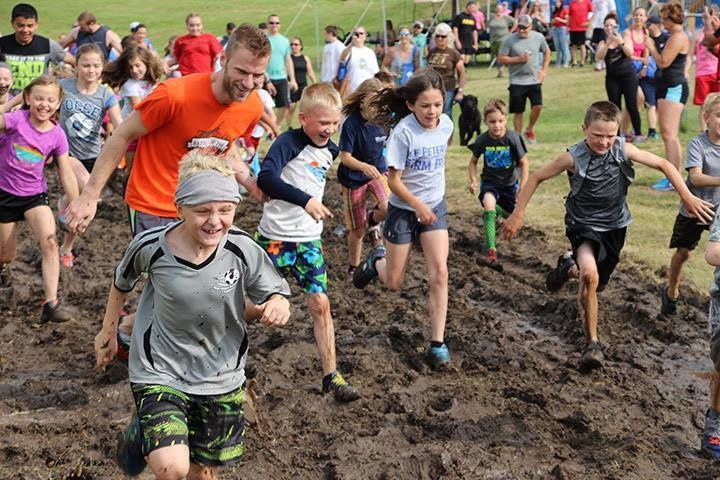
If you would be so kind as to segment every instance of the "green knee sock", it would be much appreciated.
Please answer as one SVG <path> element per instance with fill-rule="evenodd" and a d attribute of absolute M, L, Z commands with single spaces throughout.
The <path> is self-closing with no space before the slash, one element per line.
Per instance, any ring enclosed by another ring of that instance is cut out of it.
<path fill-rule="evenodd" d="M 496 249 L 496 244 L 495 242 L 496 238 L 496 223 L 497 211 L 487 211 L 487 210 L 483 212 L 483 218 L 485 230 L 485 241 L 487 249 Z"/>

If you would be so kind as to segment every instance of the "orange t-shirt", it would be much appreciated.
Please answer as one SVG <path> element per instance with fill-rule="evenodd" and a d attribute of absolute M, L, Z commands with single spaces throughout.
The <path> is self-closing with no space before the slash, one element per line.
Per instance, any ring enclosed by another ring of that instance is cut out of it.
<path fill-rule="evenodd" d="M 140 112 L 141 119 L 148 133 L 140 138 L 125 196 L 127 204 L 135 210 L 160 217 L 173 218 L 177 216 L 174 200 L 174 193 L 177 186 L 179 160 L 190 150 L 195 148 L 214 147 L 220 152 L 226 152 L 238 138 L 250 135 L 262 114 L 264 105 L 255 91 L 244 101 L 223 105 L 216 100 L 211 89 L 211 74 L 195 74 L 161 83 L 142 101 L 134 108 Z"/>

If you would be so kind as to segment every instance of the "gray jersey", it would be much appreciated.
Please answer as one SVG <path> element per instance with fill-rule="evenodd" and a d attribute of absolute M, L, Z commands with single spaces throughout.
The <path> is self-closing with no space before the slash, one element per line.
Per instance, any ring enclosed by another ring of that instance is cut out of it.
<path fill-rule="evenodd" d="M 577 224 L 586 226 L 596 231 L 606 231 L 622 228 L 631 223 L 632 219 L 627 203 L 628 188 L 634 179 L 634 167 L 625 152 L 625 142 L 623 138 L 618 136 L 608 152 L 603 155 L 598 155 L 590 149 L 585 140 L 569 148 L 568 152 L 572 155 L 574 163 L 574 173 L 568 173 L 571 190 L 566 200 L 566 211 L 565 222 L 568 229 Z"/>
<path fill-rule="evenodd" d="M 167 385 L 189 394 L 212 395 L 225 393 L 241 386 L 245 380 L 244 368 L 248 345 L 244 316 L 244 302 L 246 297 L 256 304 L 262 303 L 273 294 L 289 295 L 290 291 L 287 283 L 279 274 L 266 254 L 247 234 L 233 227 L 208 259 L 198 266 L 172 255 L 166 240 L 166 234 L 181 223 L 180 222 L 149 230 L 133 238 L 115 274 L 115 288 L 125 292 L 132 290 L 142 274 L 147 274 L 149 281 L 143 291 L 139 302 L 130 351 L 129 372 L 130 382 Z"/>
<path fill-rule="evenodd" d="M 453 132 L 453 122 L 445 113 L 440 116 L 439 125 L 433 129 L 429 130 L 424 129 L 418 122 L 414 114 L 409 114 L 400 121 L 392 131 L 388 139 L 386 157 L 388 167 L 401 171 L 401 179 L 403 183 L 412 194 L 431 208 L 436 206 L 444 199 L 445 189 L 445 158 L 448 140 Z M 413 209 L 396 195 L 392 192 L 388 201 L 394 206 L 408 210 Z"/>
<path fill-rule="evenodd" d="M 720 177 L 720 146 L 711 142 L 706 132 L 704 132 L 690 140 L 687 146 L 687 153 L 685 165 L 685 169 L 689 171 L 692 168 L 700 168 L 702 173 L 708 175 L 716 177 Z M 686 183 L 690 191 L 696 196 L 711 203 L 715 209 L 720 205 L 720 187 L 716 186 L 700 187 L 693 186 L 689 180 Z M 681 201 L 679 213 L 684 216 L 690 217 L 682 202 Z"/>
<path fill-rule="evenodd" d="M 515 57 L 520 56 L 526 53 L 530 53 L 530 58 L 527 63 L 512 64 L 508 65 L 509 71 L 509 81 L 510 85 L 533 85 L 541 83 L 538 78 L 537 75 L 541 69 L 543 55 L 549 55 L 550 53 L 548 45 L 544 37 L 539 33 L 531 30 L 527 38 L 522 38 L 516 33 L 511 34 L 504 39 L 499 50 L 499 55 Z"/>
<path fill-rule="evenodd" d="M 69 146 L 70 155 L 80 160 L 88 160 L 97 158 L 102 148 L 100 131 L 106 111 L 118 103 L 115 96 L 105 85 L 99 85 L 93 94 L 85 94 L 78 92 L 75 78 L 67 78 L 59 81 L 63 89 L 63 96 L 59 112 L 59 123 L 67 135 Z"/>

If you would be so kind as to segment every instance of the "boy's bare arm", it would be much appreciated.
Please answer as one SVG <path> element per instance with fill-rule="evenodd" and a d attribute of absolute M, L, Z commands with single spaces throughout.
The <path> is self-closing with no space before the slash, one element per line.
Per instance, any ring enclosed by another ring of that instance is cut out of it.
<path fill-rule="evenodd" d="M 700 167 L 693 167 L 688 170 L 688 176 L 690 183 L 694 186 L 699 188 L 712 187 L 716 187 L 720 186 L 720 177 L 705 174 Z"/>
<path fill-rule="evenodd" d="M 478 188 L 477 169 L 478 158 L 474 155 L 472 155 L 469 162 L 468 166 L 469 186 L 469 191 L 474 194 L 477 193 Z"/>
<path fill-rule="evenodd" d="M 56 160 L 59 179 L 65 193 L 68 201 L 72 201 L 78 198 L 80 193 L 78 183 L 71 166 L 68 154 L 60 155 Z"/>
<path fill-rule="evenodd" d="M 101 331 L 96 336 L 94 342 L 96 357 L 96 368 L 103 370 L 113 360 L 117 352 L 117 336 L 118 318 L 121 310 L 128 296 L 129 292 L 123 292 L 119 290 L 112 284 L 109 293 Z"/>
<path fill-rule="evenodd" d="M 692 194 L 687 187 L 680 174 L 673 165 L 666 160 L 650 152 L 639 149 L 631 144 L 625 144 L 626 153 L 629 159 L 663 172 L 678 193 L 686 209 L 690 215 L 708 224 L 713 221 L 715 213 L 713 209 L 713 205 L 706 201 L 700 199 Z"/>
<path fill-rule="evenodd" d="M 555 160 L 547 164 L 529 176 L 528 180 L 518 194 L 516 205 L 514 211 L 504 223 L 502 228 L 503 236 L 506 240 L 511 240 L 517 233 L 520 229 L 523 223 L 524 212 L 531 198 L 539 184 L 566 171 L 574 171 L 574 162 L 572 156 L 566 152 L 557 157 Z"/>

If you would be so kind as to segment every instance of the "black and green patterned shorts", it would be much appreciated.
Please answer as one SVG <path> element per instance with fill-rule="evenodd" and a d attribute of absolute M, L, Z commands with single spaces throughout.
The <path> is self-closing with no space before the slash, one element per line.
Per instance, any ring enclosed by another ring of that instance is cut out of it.
<path fill-rule="evenodd" d="M 244 426 L 243 411 L 244 391 L 243 387 L 221 395 L 198 395 L 188 394 L 171 387 L 160 385 L 132 384 L 132 389 L 140 422 L 143 439 L 143 455 L 147 456 L 151 452 L 162 447 L 177 445 L 188 445 L 191 462 L 202 465 L 221 466 L 239 461 L 244 451 Z"/>

